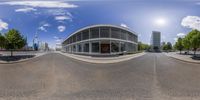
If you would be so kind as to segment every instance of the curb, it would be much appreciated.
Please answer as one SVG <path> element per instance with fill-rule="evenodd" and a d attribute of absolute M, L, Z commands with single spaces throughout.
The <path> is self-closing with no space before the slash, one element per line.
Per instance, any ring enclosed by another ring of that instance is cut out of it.
<path fill-rule="evenodd" d="M 45 54 L 37 55 L 35 57 L 22 60 L 16 61 L 5 62 L 1 62 L 0 60 L 0 64 L 10 64 L 19 63 L 31 60 L 39 57 L 45 55 L 49 53 L 43 53 Z"/>
<path fill-rule="evenodd" d="M 90 57 L 92 58 L 87 57 L 83 58 L 85 57 L 80 57 L 68 55 L 65 55 L 68 53 L 64 54 L 66 53 L 56 52 L 58 53 L 73 59 L 86 62 L 90 63 L 99 64 L 107 64 L 116 63 L 124 61 L 127 61 L 144 55 L 147 53 L 141 52 L 143 53 L 132 54 L 132 57 L 131 55 L 128 57 L 119 58 L 111 59 L 107 58 L 103 59 L 102 57 L 102 59 L 98 58 L 94 58 Z"/>
<path fill-rule="evenodd" d="M 184 62 L 196 64 L 200 64 L 200 62 L 193 62 L 181 59 L 175 57 L 165 54 L 167 56 L 174 59 Z"/>

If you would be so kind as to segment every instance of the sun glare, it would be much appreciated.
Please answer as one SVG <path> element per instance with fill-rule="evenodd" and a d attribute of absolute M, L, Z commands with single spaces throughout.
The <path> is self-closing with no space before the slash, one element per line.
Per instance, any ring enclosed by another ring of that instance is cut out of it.
<path fill-rule="evenodd" d="M 155 20 L 155 24 L 159 26 L 163 26 L 166 25 L 166 19 L 162 18 L 158 18 Z"/>

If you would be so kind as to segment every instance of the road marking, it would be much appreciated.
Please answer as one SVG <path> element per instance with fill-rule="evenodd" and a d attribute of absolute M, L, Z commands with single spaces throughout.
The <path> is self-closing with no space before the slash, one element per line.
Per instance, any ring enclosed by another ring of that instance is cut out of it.
<path fill-rule="evenodd" d="M 159 88 L 158 83 L 159 83 L 157 79 L 156 65 L 157 57 L 158 56 L 154 55 L 153 68 L 153 89 L 152 87 L 153 91 L 153 94 L 152 92 L 154 100 L 164 100 L 163 96 Z"/>

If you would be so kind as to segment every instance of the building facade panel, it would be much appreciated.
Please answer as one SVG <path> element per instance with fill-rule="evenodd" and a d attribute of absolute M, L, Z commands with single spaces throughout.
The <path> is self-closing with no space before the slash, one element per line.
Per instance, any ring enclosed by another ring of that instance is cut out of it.
<path fill-rule="evenodd" d="M 90 26 L 77 31 L 71 35 L 66 39 L 62 42 L 62 47 L 65 52 L 72 53 L 82 54 L 95 55 L 113 55 L 125 53 L 129 53 L 136 52 L 137 50 L 137 43 L 138 39 L 137 35 L 133 32 L 129 30 L 122 27 L 111 25 L 93 25 L 95 26 Z"/>

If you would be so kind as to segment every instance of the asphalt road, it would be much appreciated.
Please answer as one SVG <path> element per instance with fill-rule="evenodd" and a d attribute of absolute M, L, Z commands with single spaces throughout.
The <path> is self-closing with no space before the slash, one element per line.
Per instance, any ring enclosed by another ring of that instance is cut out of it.
<path fill-rule="evenodd" d="M 12 64 L 0 64 L 0 100 L 200 100 L 200 65 L 182 62 L 168 57 L 161 53 L 148 53 L 145 55 L 131 60 L 118 63 L 110 64 L 93 64 L 80 61 L 69 58 L 60 54 L 52 53 L 28 61 L 20 63 Z"/>

